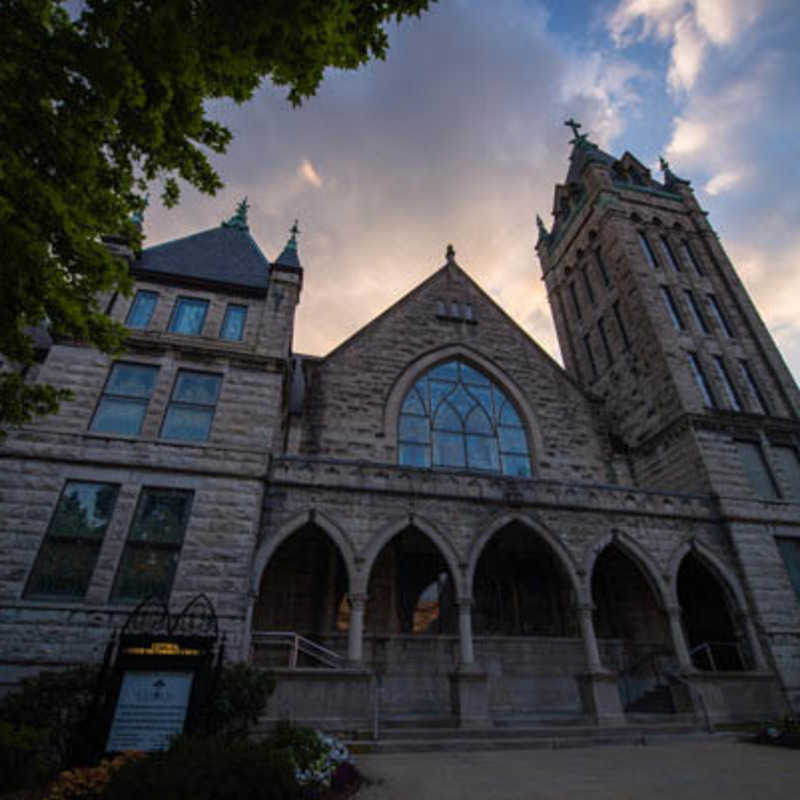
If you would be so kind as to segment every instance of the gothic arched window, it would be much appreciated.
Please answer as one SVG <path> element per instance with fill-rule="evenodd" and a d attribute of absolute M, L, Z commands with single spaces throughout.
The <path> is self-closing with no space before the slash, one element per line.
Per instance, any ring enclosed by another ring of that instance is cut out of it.
<path fill-rule="evenodd" d="M 401 465 L 421 467 L 447 467 L 503 473 L 507 475 L 527 477 L 531 475 L 530 458 L 526 433 L 516 410 L 504 392 L 485 375 L 460 360 L 450 360 L 437 365 L 419 378 L 405 396 L 398 422 L 398 460 Z"/>

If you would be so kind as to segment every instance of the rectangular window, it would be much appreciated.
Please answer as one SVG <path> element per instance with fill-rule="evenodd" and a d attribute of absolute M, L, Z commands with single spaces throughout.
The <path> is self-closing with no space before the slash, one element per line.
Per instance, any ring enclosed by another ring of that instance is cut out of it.
<path fill-rule="evenodd" d="M 704 400 L 704 405 L 709 408 L 715 408 L 716 404 L 696 354 L 692 353 L 688 353 L 689 362 L 696 381 Z"/>
<path fill-rule="evenodd" d="M 92 431 L 135 436 L 139 434 L 155 384 L 158 371 L 156 366 L 120 362 L 113 365 L 111 372 L 90 427 Z"/>
<path fill-rule="evenodd" d="M 26 597 L 54 596 L 64 598 L 82 599 L 85 595 L 96 563 L 105 532 L 111 517 L 118 492 L 118 486 L 113 484 L 67 481 L 37 556 L 24 593 Z"/>
<path fill-rule="evenodd" d="M 713 294 L 708 294 L 707 297 L 710 309 L 718 325 L 724 332 L 728 338 L 734 338 L 734 334 L 716 298 Z"/>
<path fill-rule="evenodd" d="M 589 334 L 586 334 L 583 339 L 585 348 L 590 366 L 593 378 L 596 378 L 598 374 L 596 364 L 591 347 Z"/>
<path fill-rule="evenodd" d="M 615 301 L 612 306 L 614 315 L 623 341 L 625 349 L 629 349 L 630 344 L 620 311 L 619 305 L 619 301 Z"/>
<path fill-rule="evenodd" d="M 786 537 L 776 537 L 775 541 L 785 565 L 792 585 L 796 594 L 798 601 L 800 601 L 800 538 Z"/>
<path fill-rule="evenodd" d="M 768 407 L 761 391 L 746 361 L 741 360 L 740 364 L 742 375 L 750 390 L 751 394 L 751 399 L 757 413 L 765 415 L 768 413 Z"/>
<path fill-rule="evenodd" d="M 791 499 L 800 500 L 800 462 L 798 458 L 797 450 L 791 445 L 772 445 L 772 451 L 776 459 L 781 467 L 781 471 L 784 477 L 785 485 L 789 487 Z"/>
<path fill-rule="evenodd" d="M 671 320 L 676 330 L 680 331 L 684 329 L 684 324 L 670 291 L 668 287 L 662 285 L 660 288 L 663 300 Z"/>
<path fill-rule="evenodd" d="M 161 437 L 193 441 L 206 441 L 209 435 L 222 378 L 218 375 L 180 370 L 174 386 L 170 403 L 162 426 Z"/>
<path fill-rule="evenodd" d="M 669 242 L 665 236 L 661 236 L 660 241 L 661 247 L 667 261 L 675 272 L 682 272 L 679 264 L 675 258 Z"/>
<path fill-rule="evenodd" d="M 582 271 L 583 280 L 587 296 L 591 305 L 595 305 L 595 297 L 594 293 L 588 274 L 588 268 L 584 268 Z"/>
<path fill-rule="evenodd" d="M 596 262 L 604 283 L 606 287 L 610 286 L 610 281 L 608 273 L 603 259 L 601 253 L 599 249 L 594 251 Z"/>
<path fill-rule="evenodd" d="M 696 326 L 702 333 L 709 334 L 710 330 L 702 314 L 701 313 L 693 294 L 690 290 L 684 290 L 687 301 L 687 303 Z"/>
<path fill-rule="evenodd" d="M 638 233 L 640 243 L 644 254 L 649 264 L 652 269 L 658 269 L 658 265 L 649 242 L 646 237 L 642 232 Z"/>
<path fill-rule="evenodd" d="M 225 340 L 236 341 L 242 340 L 247 312 L 247 306 L 232 304 L 228 304 L 220 334 L 220 338 Z"/>
<path fill-rule="evenodd" d="M 574 282 L 569 284 L 569 289 L 578 319 L 582 318 L 582 314 L 577 295 Z"/>
<path fill-rule="evenodd" d="M 142 488 L 133 524 L 124 548 L 111 596 L 112 602 L 125 603 L 135 603 L 151 595 L 167 599 L 170 592 L 190 512 L 193 495 L 192 491 L 157 488 Z"/>
<path fill-rule="evenodd" d="M 176 301 L 169 327 L 170 332 L 188 335 L 201 335 L 209 304 L 207 300 L 181 297 Z"/>
<path fill-rule="evenodd" d="M 728 375 L 727 370 L 721 357 L 714 355 L 713 359 L 718 376 L 725 389 L 731 408 L 737 411 L 742 411 L 742 406 L 738 394 Z"/>
<path fill-rule="evenodd" d="M 774 499 L 779 497 L 776 485 L 765 460 L 760 446 L 757 442 L 738 439 L 736 443 L 743 466 L 753 488 L 758 496 L 762 498 Z"/>
<path fill-rule="evenodd" d="M 684 240 L 682 243 L 682 250 L 685 263 L 689 266 L 693 267 L 698 276 L 704 276 L 705 274 L 699 262 L 695 256 L 688 242 Z"/>
<path fill-rule="evenodd" d="M 602 317 L 598 319 L 598 329 L 605 354 L 607 361 L 607 365 L 611 365 L 613 361 L 612 354 L 609 345 L 605 328 L 605 322 Z"/>
<path fill-rule="evenodd" d="M 157 302 L 158 294 L 153 291 L 141 290 L 137 292 L 126 319 L 126 324 L 128 328 L 142 329 L 146 328 L 151 318 Z"/>

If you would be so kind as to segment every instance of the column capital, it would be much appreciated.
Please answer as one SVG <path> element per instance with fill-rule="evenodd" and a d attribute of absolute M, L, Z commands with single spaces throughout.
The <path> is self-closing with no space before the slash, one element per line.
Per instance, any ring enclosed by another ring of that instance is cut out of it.
<path fill-rule="evenodd" d="M 580 603 L 575 606 L 576 611 L 580 614 L 591 614 L 594 612 L 595 608 L 594 604 L 590 602 L 586 603 Z"/>
<path fill-rule="evenodd" d="M 348 594 L 348 599 L 352 610 L 353 609 L 358 608 L 363 609 L 366 604 L 368 597 L 367 593 L 358 593 L 354 594 Z"/>
<path fill-rule="evenodd" d="M 672 617 L 675 616 L 680 617 L 682 614 L 682 608 L 677 604 L 664 605 L 664 609 L 667 614 Z"/>
<path fill-rule="evenodd" d="M 471 597 L 460 597 L 456 600 L 456 604 L 461 612 L 465 610 L 471 610 L 474 604 L 474 599 Z"/>

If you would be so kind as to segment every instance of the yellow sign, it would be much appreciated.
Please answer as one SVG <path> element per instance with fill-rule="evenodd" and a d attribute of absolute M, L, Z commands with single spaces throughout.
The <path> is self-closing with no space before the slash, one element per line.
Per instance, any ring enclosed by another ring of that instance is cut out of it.
<path fill-rule="evenodd" d="M 150 647 L 129 647 L 124 649 L 124 654 L 139 655 L 164 655 L 175 656 L 179 655 L 186 656 L 194 656 L 201 655 L 201 650 L 190 648 L 184 648 L 173 642 L 152 642 Z"/>

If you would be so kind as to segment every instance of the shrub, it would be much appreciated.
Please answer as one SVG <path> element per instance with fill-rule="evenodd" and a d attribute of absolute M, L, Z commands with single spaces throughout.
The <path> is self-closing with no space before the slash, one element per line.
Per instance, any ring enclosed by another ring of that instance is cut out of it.
<path fill-rule="evenodd" d="M 52 763 L 55 771 L 75 764 L 88 763 L 102 751 L 102 731 L 98 730 L 95 703 L 100 704 L 98 681 L 99 671 L 96 667 L 82 665 L 58 672 L 45 671 L 34 677 L 23 679 L 18 689 L 0 700 L 0 718 L 18 730 L 33 728 L 47 731 L 47 757 Z"/>
<path fill-rule="evenodd" d="M 23 725 L 16 727 L 7 722 L 0 722 L 0 773 L 3 779 L 2 789 L 9 791 L 25 788 L 41 782 L 54 770 L 55 765 L 48 757 L 48 730 Z"/>
<path fill-rule="evenodd" d="M 274 691 L 275 681 L 270 673 L 246 663 L 237 663 L 224 666 L 214 691 L 209 699 L 207 706 L 200 716 L 199 732 L 209 735 L 240 737 L 246 736 L 251 727 L 257 723 L 266 706 L 269 695 Z"/>
<path fill-rule="evenodd" d="M 293 764 L 286 750 L 269 750 L 263 742 L 215 737 L 179 737 L 167 751 L 150 755 L 146 759 L 126 765 L 112 776 L 103 793 L 104 800 L 233 800 L 300 800 L 302 792 L 295 778 Z"/>

